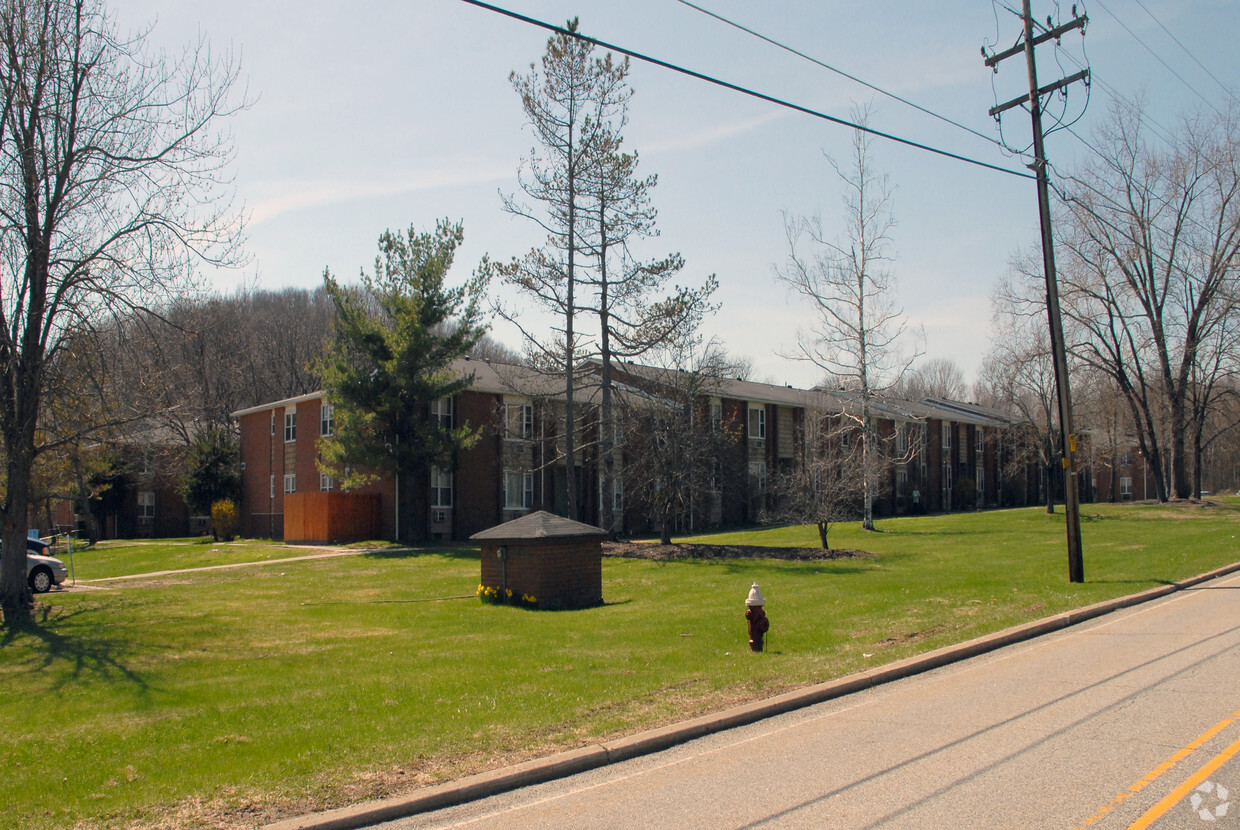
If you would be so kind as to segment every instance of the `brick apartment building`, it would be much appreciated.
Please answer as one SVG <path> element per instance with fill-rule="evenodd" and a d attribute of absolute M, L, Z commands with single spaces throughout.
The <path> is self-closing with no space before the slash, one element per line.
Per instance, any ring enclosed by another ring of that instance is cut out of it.
<path fill-rule="evenodd" d="M 435 467 L 412 483 L 387 474 L 359 491 L 379 500 L 378 524 L 368 536 L 389 539 L 405 537 L 464 540 L 475 533 L 540 509 L 566 516 L 569 467 L 563 453 L 563 394 L 554 381 L 514 366 L 464 358 L 453 369 L 474 376 L 470 388 L 450 400 L 436 401 L 431 413 L 447 423 L 482 426 L 482 439 L 442 468 Z M 1020 428 L 995 412 L 970 404 L 932 399 L 918 402 L 882 400 L 872 405 L 875 433 L 897 450 L 898 462 L 890 464 L 873 508 L 876 516 L 1038 504 L 1047 484 L 1032 466 L 1013 474 L 1005 438 Z M 721 453 L 733 474 L 717 476 L 694 493 L 692 506 L 678 519 L 681 532 L 752 522 L 770 516 L 769 475 L 796 463 L 806 440 L 807 423 L 818 423 L 817 416 L 855 421 L 858 404 L 849 394 L 726 379 L 699 405 L 711 422 L 737 424 Z M 333 414 L 322 393 L 312 393 L 238 411 L 242 473 L 241 522 L 244 536 L 284 539 L 286 500 L 303 493 L 338 493 L 338 484 L 318 469 L 317 441 L 334 430 Z M 653 529 L 644 506 L 628 498 L 622 474 L 613 493 L 601 493 L 597 433 L 597 388 L 585 382 L 577 399 L 582 425 L 573 471 L 580 497 L 577 521 L 598 523 L 601 498 L 611 498 L 619 531 L 637 533 Z M 658 397 L 658 370 L 623 363 L 616 368 L 616 392 Z M 624 454 L 642 451 L 639 443 L 621 444 L 616 470 L 625 470 Z M 397 516 L 398 494 L 418 508 Z"/>

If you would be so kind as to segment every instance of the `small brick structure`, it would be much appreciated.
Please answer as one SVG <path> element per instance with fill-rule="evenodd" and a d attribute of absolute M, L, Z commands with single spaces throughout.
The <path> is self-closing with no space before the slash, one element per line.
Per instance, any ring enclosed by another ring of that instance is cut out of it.
<path fill-rule="evenodd" d="M 534 597 L 539 609 L 581 609 L 603 604 L 601 571 L 602 541 L 611 535 L 605 530 L 541 511 L 537 511 L 470 536 L 481 546 L 481 585 L 509 591 L 518 599 L 524 595 Z"/>

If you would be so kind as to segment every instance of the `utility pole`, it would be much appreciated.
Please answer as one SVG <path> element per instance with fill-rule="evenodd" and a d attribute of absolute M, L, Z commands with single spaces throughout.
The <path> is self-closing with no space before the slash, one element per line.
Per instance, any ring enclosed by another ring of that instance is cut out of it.
<path fill-rule="evenodd" d="M 1072 8 L 1073 20 L 1034 35 L 1030 0 L 1022 0 L 1023 42 L 1005 51 L 985 58 L 985 64 L 996 71 L 999 61 L 1025 52 L 1029 85 L 1029 94 L 992 108 L 989 113 L 996 117 L 1005 110 L 1027 103 L 1032 117 L 1034 152 L 1034 169 L 1037 184 L 1046 288 L 1046 300 L 1059 406 L 1069 573 L 1070 582 L 1084 582 L 1084 573 L 1080 526 L 1080 511 L 1077 472 L 1075 466 L 1076 436 L 1073 430 L 1071 400 L 1054 256 L 1049 197 L 1048 175 L 1041 116 L 1041 97 L 1078 81 L 1089 82 L 1089 69 L 1084 70 L 1040 89 L 1036 74 L 1035 47 L 1041 43 L 1058 38 L 1076 28 L 1084 29 L 1088 17 L 1076 15 L 1076 6 Z"/>

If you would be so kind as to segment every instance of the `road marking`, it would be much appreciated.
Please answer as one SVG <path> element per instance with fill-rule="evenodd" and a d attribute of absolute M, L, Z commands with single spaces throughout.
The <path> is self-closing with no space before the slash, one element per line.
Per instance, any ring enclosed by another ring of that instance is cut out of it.
<path fill-rule="evenodd" d="M 1194 789 L 1208 779 L 1210 775 L 1240 751 L 1240 740 L 1237 740 L 1221 753 L 1209 761 L 1188 779 L 1169 794 L 1138 820 L 1129 826 L 1129 830 L 1141 830 L 1147 828 L 1179 802 Z"/>
<path fill-rule="evenodd" d="M 1125 801 L 1134 796 L 1185 759 L 1224 729 L 1240 718 L 1240 710 L 1219 722 L 1193 741 L 1184 747 L 1117 796 L 1107 805 L 1078 825 L 1074 830 L 1081 830 L 1099 821 Z M 1234 755 L 1240 741 L 1224 751 Z M 1148 824 L 1134 824 L 1129 828 L 1148 827 Z M 1175 801 L 1179 800 L 1193 787 L 1189 786 Z M 1149 820 L 1151 824 L 1158 816 L 1152 816 Z M 1148 815 L 1161 806 L 1161 802 Z M 1167 805 L 1163 812 L 1175 803 Z M 1202 778 L 1208 777 L 1208 772 Z M 1144 816 L 1139 821 L 1146 820 Z"/>

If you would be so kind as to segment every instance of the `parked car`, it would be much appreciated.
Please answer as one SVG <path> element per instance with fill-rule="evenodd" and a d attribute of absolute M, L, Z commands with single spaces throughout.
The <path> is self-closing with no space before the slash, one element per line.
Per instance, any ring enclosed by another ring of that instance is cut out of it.
<path fill-rule="evenodd" d="M 38 539 L 28 538 L 26 542 L 27 552 L 27 576 L 30 589 L 35 593 L 45 593 L 54 585 L 62 584 L 68 578 L 68 570 L 64 562 L 57 558 L 47 555 L 49 544 Z"/>

